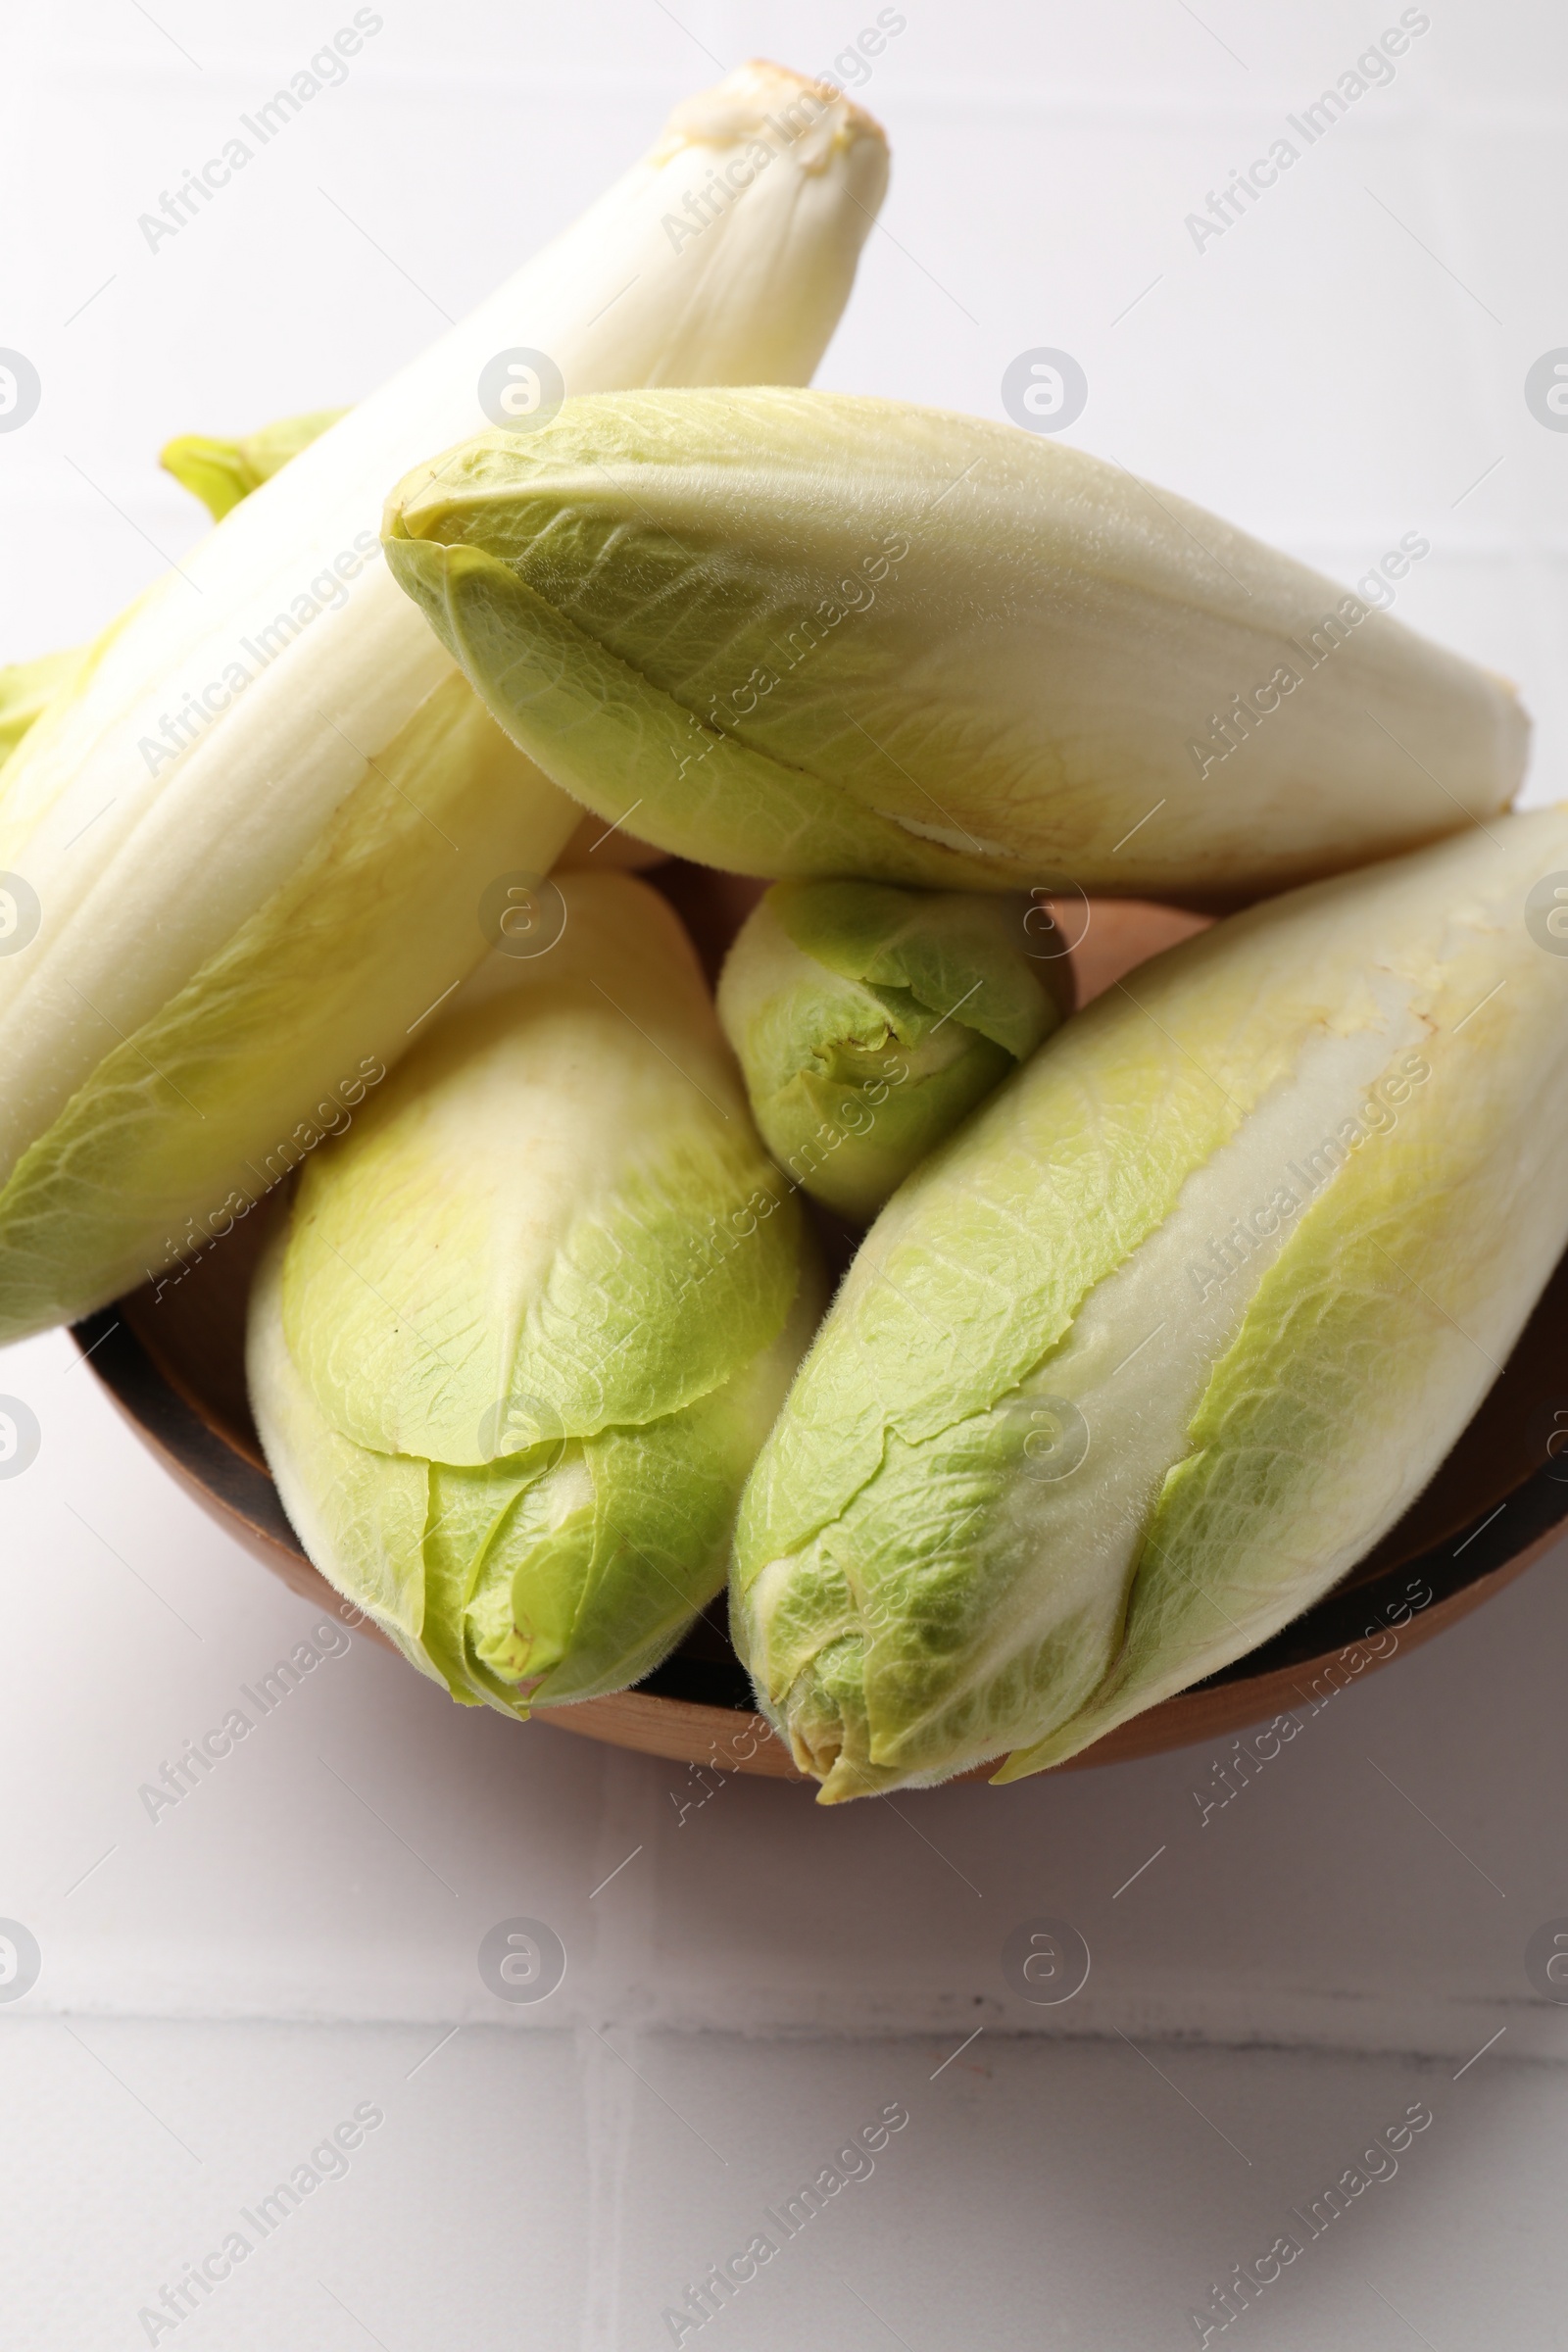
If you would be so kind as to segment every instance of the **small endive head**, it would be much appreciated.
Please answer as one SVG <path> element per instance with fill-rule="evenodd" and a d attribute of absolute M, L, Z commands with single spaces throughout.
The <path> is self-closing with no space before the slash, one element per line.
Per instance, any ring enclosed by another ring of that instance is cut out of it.
<path fill-rule="evenodd" d="M 1056 929 L 1032 899 L 916 891 L 861 881 L 781 882 L 767 892 L 738 934 L 719 980 L 718 1015 L 742 1064 L 755 1118 L 776 1161 L 803 1188 L 844 1216 L 867 1222 L 908 1172 L 1056 1027 L 1071 1004 L 1071 972 Z"/>

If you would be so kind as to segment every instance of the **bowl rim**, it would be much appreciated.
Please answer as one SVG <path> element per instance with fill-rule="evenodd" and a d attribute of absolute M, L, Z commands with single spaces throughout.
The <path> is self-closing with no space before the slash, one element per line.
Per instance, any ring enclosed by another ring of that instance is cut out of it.
<path fill-rule="evenodd" d="M 1269 1641 L 1120 1725 L 1057 1769 L 1090 1768 L 1169 1751 L 1234 1733 L 1303 1703 L 1318 1708 L 1310 1692 L 1326 1683 L 1330 1694 L 1454 1623 L 1525 1570 L 1568 1522 L 1568 1462 L 1558 1472 L 1549 1463 L 1529 1473 L 1477 1518 L 1368 1576 L 1355 1569 Z M 139 1332 L 122 1299 L 69 1327 L 81 1354 L 124 1419 L 206 1512 L 298 1593 L 316 1598 L 391 1648 L 389 1639 L 327 1583 L 304 1552 L 262 1457 L 229 1429 Z M 696 1766 L 805 1782 L 784 1743 L 760 1713 L 733 1652 L 727 1670 L 683 1658 L 680 1648 L 632 1690 L 535 1712 L 531 1720 Z M 995 1764 L 958 1777 L 989 1780 Z"/>

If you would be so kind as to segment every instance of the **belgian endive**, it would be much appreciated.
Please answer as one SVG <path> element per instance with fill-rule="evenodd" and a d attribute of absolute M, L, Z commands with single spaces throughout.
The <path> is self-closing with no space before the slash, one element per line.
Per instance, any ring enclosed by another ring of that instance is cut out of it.
<path fill-rule="evenodd" d="M 614 396 L 573 402 L 527 443 L 488 435 L 399 487 L 384 526 L 389 563 L 514 740 L 608 821 L 636 802 L 636 831 L 670 851 L 767 877 L 858 875 L 947 887 L 1031 890 L 1069 879 L 1088 891 L 1213 906 L 1247 899 L 1416 846 L 1498 810 L 1521 778 L 1529 728 L 1511 686 L 1418 636 L 1382 610 L 1399 591 L 1379 573 L 1356 596 L 1116 465 L 1008 426 L 877 399 L 762 389 Z M 1413 553 L 1393 549 L 1389 574 L 1403 580 Z"/>
<path fill-rule="evenodd" d="M 1262 1642 L 1356 1563 L 1418 1494 L 1484 1396 L 1568 1239 L 1568 808 L 1524 815 L 1249 910 L 1156 959 L 1069 1023 L 905 1185 L 866 1239 L 752 1478 L 738 1529 L 734 1630 L 764 1703 L 829 1802 L 1004 1758 L 1008 1780 L 1069 1757 L 1115 1725 Z"/>
<path fill-rule="evenodd" d="M 913 1166 L 1055 1028 L 1071 1004 L 1071 971 L 1048 909 L 1036 903 L 973 893 L 931 893 L 847 881 L 774 884 L 742 926 L 722 969 L 717 998 L 719 1016 L 742 1066 L 755 1118 L 775 1159 L 806 1190 L 848 1218 L 867 1221 Z"/>
<path fill-rule="evenodd" d="M 499 414 L 524 428 L 548 412 L 557 373 L 569 391 L 661 381 L 788 379 L 809 374 L 835 323 L 885 180 L 886 150 L 877 127 L 845 101 L 775 69 L 751 67 L 680 109 L 647 159 L 472 317 L 256 489 L 99 644 L 72 697 L 56 698 L 6 768 L 0 800 L 0 872 L 16 912 L 0 953 L 0 1338 L 79 1313 L 174 1263 L 248 1206 L 335 1121 L 367 1070 L 388 1066 L 428 1012 L 485 952 L 480 906 L 493 883 L 547 870 L 579 815 L 497 728 L 381 564 L 375 526 L 386 492 L 408 466 Z"/>
<path fill-rule="evenodd" d="M 620 1688 L 650 1669 L 722 1584 L 738 1494 L 814 1323 L 820 1297 L 797 1200 L 770 1168 L 751 1123 L 693 952 L 668 905 L 632 877 L 568 875 L 550 887 L 525 957 L 495 952 L 345 1134 L 314 1155 L 253 1294 L 248 1364 L 256 1420 L 286 1507 L 315 1564 L 457 1698 L 521 1712 Z"/>

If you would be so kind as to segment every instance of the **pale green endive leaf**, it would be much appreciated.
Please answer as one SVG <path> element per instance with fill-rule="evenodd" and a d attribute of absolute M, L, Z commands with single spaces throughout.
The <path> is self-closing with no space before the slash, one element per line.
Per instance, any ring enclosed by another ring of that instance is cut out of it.
<path fill-rule="evenodd" d="M 0 768 L 9 760 L 25 734 L 32 728 L 53 697 L 72 685 L 87 656 L 87 648 L 74 647 L 0 668 Z"/>
<path fill-rule="evenodd" d="M 216 522 L 345 415 L 346 410 L 328 409 L 281 418 L 249 434 L 231 440 L 187 433 L 169 442 L 160 453 L 160 464 L 207 506 Z"/>

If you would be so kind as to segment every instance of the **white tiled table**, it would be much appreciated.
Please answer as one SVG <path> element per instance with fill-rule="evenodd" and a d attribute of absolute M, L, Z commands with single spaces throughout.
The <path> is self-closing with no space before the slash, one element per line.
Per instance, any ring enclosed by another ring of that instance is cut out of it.
<path fill-rule="evenodd" d="M 1188 2314 L 1415 2101 L 1435 2122 L 1224 2337 L 1305 2352 L 1568 2343 L 1560 2190 L 1568 2150 L 1568 2016 L 1531 1993 L 1523 1946 L 1568 1905 L 1565 1556 L 1550 1555 L 1477 1618 L 1339 1697 L 1234 1805 L 1200 1824 L 1208 1750 L 995 1790 L 967 1787 L 821 1814 L 800 1789 L 736 1781 L 698 1808 L 685 1770 L 459 1710 L 367 1642 L 326 1660 L 182 1803 L 152 1820 L 138 1791 L 314 1622 L 164 1481 L 58 1335 L 0 1353 L 0 1390 L 28 1399 L 44 1431 L 38 1462 L 0 1490 L 0 1912 L 32 1930 L 43 1966 L 0 2031 L 0 2342 L 21 2352 L 99 2352 L 151 2340 L 138 2317 L 363 2106 L 384 2118 L 161 2343 L 265 2352 L 469 2345 L 650 2352 L 678 2333 L 663 2317 L 892 2102 L 910 2120 L 690 2341 L 723 2352 L 1054 2345 L 1104 2352 L 1197 2342 Z M 821 381 L 1000 414 L 1000 373 L 1018 350 L 1050 343 L 1081 358 L 1092 397 L 1071 435 L 1351 578 L 1411 529 L 1434 545 L 1400 591 L 1401 614 L 1518 677 L 1540 723 L 1533 798 L 1556 797 L 1568 726 L 1563 524 L 1568 444 L 1526 411 L 1525 368 L 1568 337 L 1561 195 L 1568 27 L 1545 8 L 1439 7 L 1403 61 L 1227 236 L 1197 251 L 1183 221 L 1400 12 L 1129 0 L 1112 12 L 910 5 L 862 93 L 895 137 L 895 191 Z M 591 13 L 394 5 L 351 75 L 182 239 L 148 253 L 135 217 L 352 13 L 88 5 L 20 28 L 0 158 L 12 249 L 0 338 L 35 359 L 47 397 L 25 432 L 0 438 L 0 650 L 17 657 L 87 633 L 197 532 L 195 514 L 150 464 L 162 439 L 357 396 L 482 293 L 638 148 L 679 92 L 753 51 L 826 65 L 875 10 L 607 0 Z M 1007 1933 L 1040 1913 L 1071 1919 L 1094 1954 L 1089 1983 L 1059 2009 L 1026 2006 L 1001 1973 Z M 518 1915 L 545 1920 L 566 1947 L 565 1980 L 538 2006 L 502 2004 L 478 1974 L 480 1936 Z"/>

